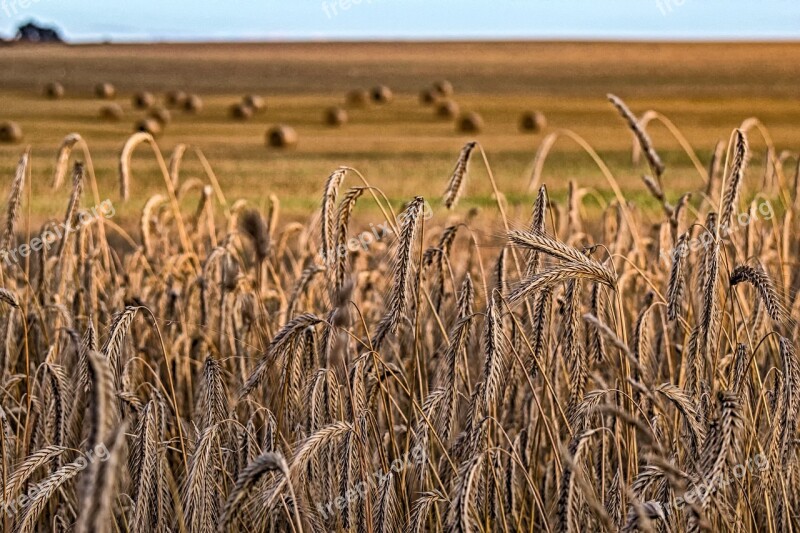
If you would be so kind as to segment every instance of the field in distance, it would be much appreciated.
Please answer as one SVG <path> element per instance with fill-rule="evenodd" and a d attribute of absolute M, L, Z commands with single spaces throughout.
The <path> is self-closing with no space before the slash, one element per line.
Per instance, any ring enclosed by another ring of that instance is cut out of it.
<path fill-rule="evenodd" d="M 158 140 L 166 158 L 178 142 L 202 148 L 229 199 L 245 198 L 262 208 L 272 192 L 280 198 L 284 214 L 303 217 L 318 205 L 324 178 L 340 164 L 356 168 L 397 203 L 420 193 L 437 203 L 462 144 L 475 138 L 483 145 L 499 184 L 520 220 L 525 220 L 533 197 L 526 192 L 534 152 L 547 133 L 568 128 L 583 137 L 605 160 L 629 197 L 644 204 L 651 201 L 640 180 L 647 166 L 631 164 L 631 133 L 604 96 L 610 91 L 621 96 L 638 115 L 656 108 L 676 124 L 705 165 L 717 140 L 727 140 L 733 128 L 752 115 L 762 119 L 778 149 L 800 149 L 796 126 L 800 117 L 800 44 L 512 43 L 278 43 L 270 44 L 190 44 L 45 46 L 14 46 L 0 49 L 0 121 L 13 120 L 23 128 L 23 142 L 0 145 L 0 169 L 5 197 L 20 153 L 27 144 L 33 146 L 31 212 L 40 217 L 60 216 L 66 193 L 48 194 L 58 146 L 65 135 L 77 131 L 88 141 L 103 197 L 118 201 L 118 153 L 143 112 L 133 109 L 130 97 L 137 91 L 152 91 L 160 101 L 167 90 L 179 89 L 200 95 L 205 108 L 195 115 L 172 110 L 172 120 Z M 543 177 L 555 199 L 563 195 L 570 178 L 608 199 L 611 191 L 593 161 L 571 140 L 560 139 L 546 163 Z M 454 121 L 437 118 L 432 107 L 419 104 L 419 92 L 441 78 L 452 81 L 460 110 L 480 112 L 486 125 L 478 135 L 457 133 Z M 697 188 L 698 172 L 672 135 L 662 125 L 653 123 L 648 129 L 668 168 L 664 181 L 669 194 Z M 134 156 L 132 198 L 116 212 L 124 219 L 135 215 L 149 196 L 164 189 L 151 153 L 141 147 Z M 344 104 L 346 91 L 385 84 L 395 92 L 393 103 L 348 110 L 350 122 L 336 129 L 322 120 L 327 107 Z M 118 122 L 104 122 L 97 117 L 104 102 L 93 97 L 93 86 L 100 81 L 113 83 L 124 117 Z M 463 207 L 493 203 L 480 159 L 475 159 Z M 284 151 L 265 148 L 264 133 L 271 124 L 290 124 L 300 136 L 296 150 Z M 249 92 L 266 98 L 266 110 L 246 122 L 230 119 L 228 108 Z M 529 109 L 543 111 L 549 124 L 542 134 L 519 133 L 518 116 Z M 751 138 L 754 173 L 763 168 L 765 144 L 755 133 Z M 63 83 L 66 93 L 62 100 L 45 100 L 42 87 L 53 80 Z M 181 176 L 204 176 L 197 159 L 187 155 Z M 758 180 L 750 180 L 746 187 L 755 190 Z"/>

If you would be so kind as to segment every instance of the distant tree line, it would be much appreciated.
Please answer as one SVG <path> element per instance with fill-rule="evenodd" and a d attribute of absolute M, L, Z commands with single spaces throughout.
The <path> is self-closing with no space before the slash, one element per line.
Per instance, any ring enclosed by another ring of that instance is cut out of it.
<path fill-rule="evenodd" d="M 17 42 L 30 43 L 63 43 L 64 41 L 58 29 L 51 27 L 42 26 L 33 21 L 29 21 L 24 24 L 18 26 L 16 36 L 11 39 L 0 39 L 4 42 L 9 43 Z"/>

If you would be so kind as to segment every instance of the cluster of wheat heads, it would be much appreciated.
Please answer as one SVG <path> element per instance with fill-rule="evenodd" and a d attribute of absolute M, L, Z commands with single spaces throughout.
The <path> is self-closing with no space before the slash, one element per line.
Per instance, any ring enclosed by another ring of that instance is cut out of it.
<path fill-rule="evenodd" d="M 626 200 L 603 161 L 574 132 L 559 131 L 588 149 L 616 195 L 596 224 L 582 218 L 583 190 L 571 184 L 565 205 L 554 203 L 537 183 L 555 136 L 545 140 L 535 160 L 530 224 L 508 221 L 506 204 L 485 164 L 507 234 L 501 247 L 482 246 L 474 217 L 437 213 L 429 219 L 425 200 L 413 197 L 399 212 L 354 169 L 338 168 L 322 185 L 321 209 L 307 224 L 281 223 L 278 198 L 271 197 L 267 214 L 228 200 L 201 151 L 179 146 L 167 162 L 149 135 L 138 133 L 125 144 L 120 161 L 121 194 L 130 193 L 132 150 L 150 144 L 164 178 L 165 192 L 145 200 L 133 237 L 109 218 L 78 226 L 56 245 L 35 250 L 22 262 L 3 262 L 0 296 L 0 458 L 4 531 L 621 531 L 790 531 L 798 527 L 800 476 L 795 465 L 800 378 L 795 342 L 798 312 L 794 208 L 800 199 L 783 174 L 792 154 L 776 154 L 761 123 L 748 119 L 715 155 L 690 198 L 662 188 L 668 174 L 640 120 L 615 98 L 653 172 L 644 183 L 661 207 L 647 216 Z M 54 187 L 65 181 L 73 147 L 83 148 L 83 163 L 74 163 L 67 214 L 56 222 L 72 223 L 99 193 L 85 142 L 72 134 L 59 149 Z M 2 238 L 6 250 L 38 234 L 17 223 L 31 177 L 27 151 L 13 179 Z M 770 146 L 760 195 L 745 208 L 743 185 L 758 169 L 748 167 L 747 134 L 761 134 Z M 459 157 L 442 203 L 455 209 L 476 156 L 487 160 L 479 143 L 468 143 Z M 377 203 L 385 228 L 358 247 L 350 246 L 357 202 Z M 206 179 L 180 179 L 180 160 L 194 153 L 207 171 Z M 192 194 L 200 200 L 191 214 L 180 211 Z"/>

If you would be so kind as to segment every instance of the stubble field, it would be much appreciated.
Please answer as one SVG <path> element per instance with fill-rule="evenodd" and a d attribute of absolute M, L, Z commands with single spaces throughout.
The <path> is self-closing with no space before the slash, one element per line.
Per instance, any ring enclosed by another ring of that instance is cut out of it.
<path fill-rule="evenodd" d="M 199 94 L 204 100 L 204 111 L 192 116 L 173 109 L 173 121 L 157 141 L 167 156 L 178 142 L 202 148 L 229 195 L 262 204 L 269 193 L 280 194 L 286 212 L 303 215 L 319 203 L 315 193 L 322 178 L 339 165 L 348 165 L 377 180 L 390 199 L 397 200 L 420 193 L 430 197 L 441 195 L 441 182 L 451 170 L 454 155 L 467 140 L 477 139 L 484 146 L 500 186 L 512 204 L 528 206 L 531 198 L 526 194 L 533 156 L 546 133 L 567 128 L 588 140 L 634 197 L 642 192 L 639 180 L 646 167 L 630 165 L 631 137 L 607 102 L 605 93 L 619 94 L 639 115 L 652 108 L 671 118 L 706 165 L 716 141 L 726 140 L 733 128 L 750 116 L 758 116 L 768 128 L 776 145 L 788 147 L 799 141 L 792 128 L 800 115 L 800 44 L 482 43 L 321 43 L 315 44 L 105 45 L 65 47 L 15 47 L 0 49 L 0 98 L 4 107 L 0 119 L 19 122 L 32 149 L 34 173 L 52 173 L 57 148 L 65 135 L 78 131 L 91 147 L 102 193 L 111 198 L 116 187 L 119 152 L 135 121 L 147 113 L 132 109 L 131 96 L 138 91 L 151 91 L 161 99 L 166 91 L 176 89 Z M 543 172 L 556 198 L 563 195 L 570 178 L 609 197 L 609 191 L 591 160 L 572 141 L 559 140 Z M 436 119 L 433 108 L 419 105 L 418 93 L 440 79 L 452 81 L 460 110 L 480 112 L 487 126 L 479 135 L 458 134 L 453 121 Z M 392 104 L 349 110 L 349 124 L 338 129 L 323 123 L 325 108 L 344 104 L 345 92 L 357 88 L 369 89 L 378 84 L 388 85 L 396 95 Z M 671 171 L 669 188 L 677 192 L 695 182 L 697 173 L 688 157 L 663 126 L 655 124 L 649 129 Z M 151 158 L 136 156 L 135 201 L 122 207 L 122 214 L 135 214 L 146 198 L 159 190 L 160 177 Z M 125 115 L 120 122 L 108 124 L 97 117 L 103 102 L 94 98 L 93 87 L 104 80 L 113 84 Z M 300 136 L 297 149 L 287 152 L 266 149 L 265 130 L 276 122 L 294 127 Z M 229 119 L 228 107 L 250 93 L 265 96 L 268 109 L 245 123 Z M 549 124 L 543 134 L 520 134 L 517 125 L 521 113 L 530 110 L 543 111 Z M 46 179 L 34 182 L 33 211 L 45 215 L 57 200 L 48 195 Z M 21 147 L 0 145 L 0 171 L 11 176 Z M 491 189 L 478 185 L 464 202 L 477 206 L 491 204 Z M 66 97 L 53 102 L 42 98 L 43 87 L 54 80 L 64 84 Z M 186 158 L 185 169 L 189 175 L 203 175 L 195 158 Z M 754 157 L 763 157 L 763 143 L 753 139 Z"/>

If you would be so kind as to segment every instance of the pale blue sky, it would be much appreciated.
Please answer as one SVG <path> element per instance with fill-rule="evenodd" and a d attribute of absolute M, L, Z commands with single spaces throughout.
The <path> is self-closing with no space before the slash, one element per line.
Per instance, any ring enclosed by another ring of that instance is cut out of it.
<path fill-rule="evenodd" d="M 569 38 L 736 39 L 796 39 L 800 37 L 800 1 L 796 0 L 248 0 L 140 0 L 123 2 L 111 0 L 0 0 L 0 34 L 8 36 L 19 22 L 32 18 L 41 22 L 59 25 L 70 39 L 83 41 L 109 38 L 116 41 L 199 40 L 364 39 L 533 38 Z"/>

